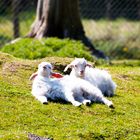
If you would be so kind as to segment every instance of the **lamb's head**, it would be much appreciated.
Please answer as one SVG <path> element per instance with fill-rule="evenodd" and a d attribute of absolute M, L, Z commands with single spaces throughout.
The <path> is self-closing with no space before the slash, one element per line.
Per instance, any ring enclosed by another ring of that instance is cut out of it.
<path fill-rule="evenodd" d="M 48 62 L 41 62 L 38 66 L 38 71 L 34 73 L 30 76 L 29 80 L 34 80 L 36 76 L 40 75 L 41 76 L 49 78 L 51 77 L 52 78 L 61 78 L 64 76 L 62 74 L 53 72 L 52 69 L 53 69 L 52 65 Z"/>
<path fill-rule="evenodd" d="M 74 62 L 73 60 L 69 65 L 68 64 L 64 70 L 64 72 L 66 72 L 68 68 L 72 68 L 72 69 L 74 72 L 76 77 L 84 77 L 85 73 L 85 69 L 87 66 L 91 67 L 90 63 L 89 65 L 88 62 L 84 59 L 86 58 L 75 58 Z"/>
<path fill-rule="evenodd" d="M 50 75 L 51 77 L 53 67 L 52 66 L 49 62 L 41 62 L 38 66 L 38 72 L 37 70 L 38 75 L 45 77 L 50 78 Z"/>

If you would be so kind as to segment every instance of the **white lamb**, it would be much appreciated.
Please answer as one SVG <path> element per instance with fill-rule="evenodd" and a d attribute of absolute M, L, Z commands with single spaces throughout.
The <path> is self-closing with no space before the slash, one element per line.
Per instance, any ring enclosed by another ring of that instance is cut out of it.
<path fill-rule="evenodd" d="M 46 62 L 43 62 L 39 64 L 38 67 L 37 75 L 33 81 L 32 90 L 32 95 L 36 97 L 40 102 L 44 104 L 48 103 L 48 99 L 55 100 L 61 99 L 71 103 L 75 106 L 80 106 L 81 104 L 88 105 L 92 102 L 98 102 L 106 104 L 109 107 L 113 108 L 113 103 L 104 97 L 101 92 L 98 88 L 92 85 L 88 82 L 79 78 L 74 78 L 69 76 L 65 76 L 62 78 L 56 79 L 52 79 L 50 78 L 52 71 L 52 66 L 50 63 Z"/>
<path fill-rule="evenodd" d="M 72 68 L 72 72 L 71 70 L 70 76 L 74 77 L 78 77 L 82 79 L 84 79 L 88 81 L 95 86 L 97 86 L 102 92 L 104 96 L 106 96 L 110 97 L 114 95 L 115 93 L 116 85 L 114 81 L 112 80 L 111 76 L 106 70 L 102 70 L 97 68 L 91 68 L 93 67 L 89 64 L 87 62 L 84 58 L 75 58 L 75 60 L 73 61 L 68 65 L 67 66 L 64 70 L 66 72 L 68 68 Z"/>

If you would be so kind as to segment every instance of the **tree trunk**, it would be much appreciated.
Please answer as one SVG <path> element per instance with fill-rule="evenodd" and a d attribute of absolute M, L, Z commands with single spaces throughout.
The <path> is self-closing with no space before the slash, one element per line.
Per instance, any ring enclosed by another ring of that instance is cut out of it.
<path fill-rule="evenodd" d="M 109 19 L 111 19 L 111 8 L 112 4 L 111 6 L 111 0 L 105 0 L 106 6 L 106 17 Z"/>
<path fill-rule="evenodd" d="M 19 16 L 18 18 L 19 14 L 19 6 L 20 0 L 14 0 L 12 1 L 13 15 L 13 33 L 14 31 L 13 35 L 15 39 L 16 38 L 20 36 L 19 25 Z"/>
<path fill-rule="evenodd" d="M 94 55 L 97 57 L 106 58 L 106 56 L 100 51 L 95 49 L 95 48 L 85 35 L 85 34 L 80 18 L 79 9 L 78 4 L 79 6 L 78 0 L 38 0 L 38 4 L 37 9 L 36 18 L 33 24 L 32 25 L 30 33 L 29 31 L 28 37 L 33 37 L 39 39 L 40 39 L 43 37 L 52 37 L 65 38 L 69 38 L 77 40 L 82 40 L 83 43 L 88 47 L 89 47 L 93 55 Z"/>
<path fill-rule="evenodd" d="M 140 19 L 140 0 L 137 0 L 138 9 L 137 7 L 138 10 L 137 14 L 138 16 L 139 21 Z"/>

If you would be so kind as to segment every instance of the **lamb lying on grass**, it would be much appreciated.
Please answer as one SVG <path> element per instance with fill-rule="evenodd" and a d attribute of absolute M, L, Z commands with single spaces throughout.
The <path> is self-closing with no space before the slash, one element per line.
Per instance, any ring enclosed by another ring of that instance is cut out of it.
<path fill-rule="evenodd" d="M 97 86 L 102 92 L 104 96 L 106 96 L 110 97 L 114 95 L 114 92 L 116 88 L 116 85 L 114 81 L 113 83 L 113 81 L 110 74 L 107 71 L 98 69 L 96 68 L 92 68 L 90 64 L 88 64 L 86 60 L 83 58 L 75 58 L 75 60 L 70 63 L 64 70 L 66 72 L 68 68 L 72 68 L 72 70 L 70 74 L 70 76 L 74 77 L 78 77 L 82 79 L 84 79 L 88 81 L 95 86 Z"/>
<path fill-rule="evenodd" d="M 99 102 L 105 104 L 109 107 L 113 108 L 113 103 L 104 97 L 101 92 L 98 88 L 92 85 L 88 82 L 79 78 L 77 78 L 69 76 L 65 76 L 62 78 L 56 79 L 52 79 L 50 78 L 52 71 L 52 66 L 50 63 L 46 62 L 43 62 L 39 64 L 38 67 L 37 75 L 33 81 L 32 90 L 32 95 L 42 103 L 44 104 L 48 103 L 48 99 L 54 100 L 55 101 L 59 99 L 72 103 L 75 106 L 80 106 L 81 104 L 88 105 L 92 102 Z"/>

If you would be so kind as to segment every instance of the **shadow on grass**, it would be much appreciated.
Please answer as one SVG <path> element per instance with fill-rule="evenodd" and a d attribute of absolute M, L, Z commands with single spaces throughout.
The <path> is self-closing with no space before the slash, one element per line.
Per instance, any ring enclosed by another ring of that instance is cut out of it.
<path fill-rule="evenodd" d="M 94 139 L 103 140 L 107 137 L 102 134 L 98 133 L 94 132 L 96 133 L 92 132 L 90 132 L 86 134 L 79 134 L 80 139 L 84 139 L 89 140 Z"/>

